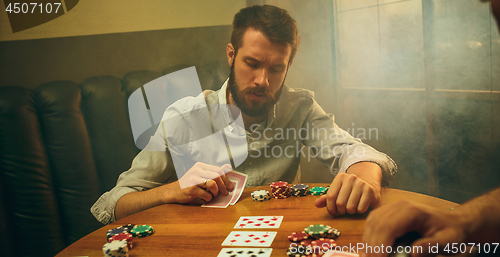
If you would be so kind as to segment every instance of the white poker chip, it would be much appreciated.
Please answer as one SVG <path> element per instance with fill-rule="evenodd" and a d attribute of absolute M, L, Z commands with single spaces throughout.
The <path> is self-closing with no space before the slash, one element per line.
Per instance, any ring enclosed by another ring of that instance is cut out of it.
<path fill-rule="evenodd" d="M 270 193 L 266 190 L 258 190 L 251 193 L 252 199 L 255 201 L 261 201 L 270 200 L 271 198 Z"/>
<path fill-rule="evenodd" d="M 104 257 L 109 257 L 113 256 L 118 257 L 128 257 L 129 255 L 129 249 L 125 240 L 120 240 L 118 241 L 114 241 L 107 243 L 103 245 L 103 253 Z"/>

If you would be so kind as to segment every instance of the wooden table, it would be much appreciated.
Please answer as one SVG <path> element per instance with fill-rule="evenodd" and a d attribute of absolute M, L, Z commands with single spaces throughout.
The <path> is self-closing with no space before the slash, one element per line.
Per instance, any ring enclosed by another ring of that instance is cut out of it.
<path fill-rule="evenodd" d="M 314 206 L 314 200 L 320 196 L 291 197 L 286 199 L 272 199 L 268 201 L 258 202 L 252 200 L 250 193 L 255 190 L 265 189 L 269 190 L 268 186 L 246 188 L 238 203 L 223 209 L 172 204 L 164 205 L 149 209 L 122 219 L 101 228 L 80 239 L 62 251 L 56 256 L 103 256 L 102 247 L 106 242 L 106 232 L 112 228 L 131 223 L 140 225 L 145 224 L 152 225 L 155 231 L 153 235 L 143 238 L 134 238 L 134 246 L 129 256 L 191 256 L 216 257 L 222 248 L 221 244 L 233 229 L 240 216 L 285 216 L 281 225 L 278 229 L 259 229 L 263 231 L 278 231 L 277 235 L 272 244 L 272 256 L 286 256 L 286 251 L 290 246 L 290 242 L 287 237 L 290 233 L 303 230 L 307 226 L 313 224 L 324 224 L 329 225 L 341 231 L 341 236 L 336 240 L 338 246 L 347 246 L 351 244 L 361 243 L 361 240 L 367 214 L 338 217 L 331 217 L 324 208 L 319 209 Z M 382 204 L 386 204 L 405 200 L 423 203 L 441 209 L 446 209 L 456 206 L 456 203 L 421 194 L 393 189 L 383 188 L 382 197 Z M 328 184 L 315 184 L 309 183 L 309 186 L 325 186 Z"/>

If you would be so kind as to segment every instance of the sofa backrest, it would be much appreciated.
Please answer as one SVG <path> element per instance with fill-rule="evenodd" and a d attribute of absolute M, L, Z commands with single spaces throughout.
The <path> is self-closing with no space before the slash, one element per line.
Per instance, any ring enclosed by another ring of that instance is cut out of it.
<path fill-rule="evenodd" d="M 100 76 L 88 78 L 79 84 L 69 81 L 54 81 L 42 84 L 34 90 L 16 86 L 0 87 L 0 218 L 5 221 L 0 226 L 0 234 L 9 236 L 1 240 L 2 250 L 8 256 L 53 256 L 70 244 L 101 226 L 90 213 L 90 208 L 100 195 L 114 186 L 119 175 L 130 167 L 132 160 L 139 151 L 134 144 L 128 113 L 127 100 L 129 95 L 141 86 L 165 74 L 190 65 L 180 65 L 161 72 L 147 70 L 130 72 L 120 79 L 112 76 Z M 216 62 L 197 69 L 203 89 L 221 86 L 228 74 L 227 63 Z"/>

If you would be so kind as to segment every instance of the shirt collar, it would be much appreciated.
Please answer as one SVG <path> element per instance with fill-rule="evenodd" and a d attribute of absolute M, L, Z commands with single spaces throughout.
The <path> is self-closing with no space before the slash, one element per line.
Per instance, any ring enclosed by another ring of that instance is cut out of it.
<path fill-rule="evenodd" d="M 224 82 L 224 83 L 219 91 L 218 95 L 218 99 L 220 104 L 227 104 L 227 100 L 226 95 L 228 79 Z"/>

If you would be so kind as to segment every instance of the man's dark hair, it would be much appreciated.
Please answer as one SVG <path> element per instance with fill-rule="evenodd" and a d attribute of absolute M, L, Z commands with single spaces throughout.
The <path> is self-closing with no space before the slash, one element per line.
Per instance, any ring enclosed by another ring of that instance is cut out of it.
<path fill-rule="evenodd" d="M 298 50 L 300 43 L 300 38 L 297 26 L 295 21 L 286 10 L 274 6 L 266 5 L 257 5 L 255 6 L 247 7 L 240 10 L 234 17 L 231 41 L 236 53 L 242 45 L 243 35 L 250 27 L 263 33 L 270 42 L 286 46 L 289 45 L 292 49 L 290 59 L 289 61 L 291 62 Z"/>

